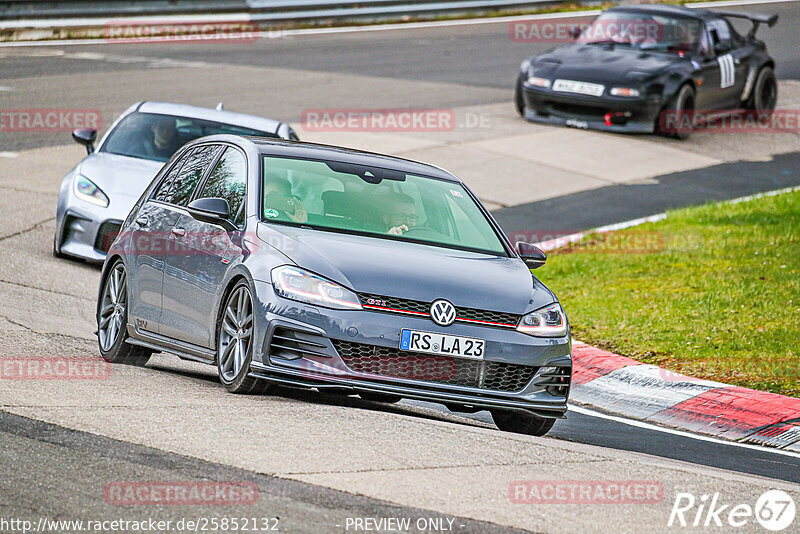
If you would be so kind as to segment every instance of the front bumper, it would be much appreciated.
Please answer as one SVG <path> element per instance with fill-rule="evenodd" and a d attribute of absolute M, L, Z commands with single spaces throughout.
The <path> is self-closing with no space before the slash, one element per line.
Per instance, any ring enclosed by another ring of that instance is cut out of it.
<path fill-rule="evenodd" d="M 54 240 L 54 248 L 59 253 L 93 262 L 102 263 L 110 246 L 137 198 L 120 195 L 113 197 L 109 206 L 105 208 L 92 205 L 74 197 L 70 192 L 67 198 L 59 202 L 56 230 Z"/>
<path fill-rule="evenodd" d="M 655 131 L 655 127 L 661 107 L 661 99 L 656 94 L 635 98 L 605 96 L 597 97 L 554 91 L 550 89 L 532 86 L 523 81 L 522 86 L 525 105 L 525 119 L 534 122 L 563 125 L 580 128 L 626 133 L 651 133 Z M 610 124 L 606 118 L 611 118 Z"/>
<path fill-rule="evenodd" d="M 443 403 L 453 410 L 503 409 L 524 410 L 545 418 L 561 417 L 566 412 L 572 367 L 570 338 L 536 338 L 508 329 L 462 324 L 440 327 L 428 319 L 373 311 L 344 311 L 323 309 L 271 297 L 276 306 L 266 305 L 264 317 L 265 334 L 257 347 L 250 369 L 251 376 L 295 387 L 386 393 L 413 399 Z M 398 351 L 400 332 L 404 328 L 486 339 L 486 354 L 483 361 L 420 354 Z M 264 290 L 273 293 L 271 284 L 264 284 Z M 353 348 L 359 352 L 357 358 L 352 355 Z"/>

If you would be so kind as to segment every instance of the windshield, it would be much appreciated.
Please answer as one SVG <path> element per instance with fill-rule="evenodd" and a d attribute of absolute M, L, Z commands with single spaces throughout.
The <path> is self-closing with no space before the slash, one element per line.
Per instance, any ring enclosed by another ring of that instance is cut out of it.
<path fill-rule="evenodd" d="M 682 53 L 694 51 L 702 33 L 702 26 L 700 21 L 684 17 L 674 17 L 632 12 L 606 12 L 597 17 L 590 25 L 584 28 L 578 39 L 578 43 L 595 44 L 611 44 L 645 50 L 654 50 L 668 52 Z"/>
<path fill-rule="evenodd" d="M 200 137 L 217 134 L 227 134 L 272 137 L 278 137 L 274 134 L 244 127 L 198 119 L 167 115 L 135 112 L 128 115 L 113 130 L 101 150 L 110 153 L 158 161 L 167 161 L 176 150 L 188 142 Z"/>
<path fill-rule="evenodd" d="M 507 255 L 504 246 L 488 220 L 474 200 L 460 184 L 384 169 L 340 163 L 283 158 L 266 156 L 264 160 L 262 216 L 265 221 L 302 225 L 322 229 L 369 235 L 389 239 L 428 243 L 453 248 Z"/>

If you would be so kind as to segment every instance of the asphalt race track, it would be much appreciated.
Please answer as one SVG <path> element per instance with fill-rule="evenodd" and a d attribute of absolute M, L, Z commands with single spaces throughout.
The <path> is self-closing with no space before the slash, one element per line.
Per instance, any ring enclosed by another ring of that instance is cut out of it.
<path fill-rule="evenodd" d="M 456 415 L 437 405 L 405 401 L 393 406 L 309 392 L 278 389 L 266 396 L 229 396 L 215 379 L 215 369 L 159 353 L 145 368 L 114 366 L 109 379 L 94 381 L 0 381 L 0 518 L 122 519 L 255 516 L 274 518 L 281 532 L 353 532 L 352 518 L 438 519 L 458 532 L 642 532 L 672 532 L 667 523 L 676 493 L 720 494 L 725 503 L 753 503 L 764 491 L 774 488 L 797 492 L 800 484 L 800 456 L 635 426 L 586 411 L 572 411 L 543 439 L 497 432 L 487 414 Z M 518 62 L 546 45 L 512 43 L 505 22 L 424 28 L 276 36 L 245 43 L 64 44 L 0 47 L 0 109 L 29 108 L 99 109 L 106 127 L 130 104 L 146 99 L 175 101 L 258 114 L 292 122 L 302 139 L 388 152 L 441 165 L 462 177 L 493 210 L 506 231 L 576 231 L 658 213 L 670 208 L 800 185 L 800 134 L 697 134 L 685 143 L 653 136 L 621 136 L 528 124 L 514 114 L 511 99 Z M 0 354 L 23 356 L 96 356 L 93 317 L 99 269 L 51 257 L 55 205 L 61 176 L 83 158 L 83 148 L 70 143 L 68 132 L 9 132 L 0 130 Z M 103 497 L 107 483 L 133 481 L 245 481 L 258 487 L 259 502 L 250 506 L 116 506 Z M 516 480 L 657 480 L 663 487 L 663 501 L 653 504 L 532 505 L 510 502 L 509 485 Z M 309 108 L 453 108 L 459 124 L 453 132 L 323 132 L 303 128 L 302 113 Z M 800 107 L 800 62 L 795 31 L 800 27 L 800 2 L 740 6 L 737 10 L 781 14 L 778 26 L 759 30 L 777 61 L 781 108 Z M 764 531 L 753 521 L 735 532 Z M 537 273 L 547 283 L 546 267 Z"/>

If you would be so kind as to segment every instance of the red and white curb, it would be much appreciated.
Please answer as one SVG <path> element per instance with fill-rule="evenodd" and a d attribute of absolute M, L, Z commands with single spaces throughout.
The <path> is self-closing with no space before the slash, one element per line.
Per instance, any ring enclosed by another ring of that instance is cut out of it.
<path fill-rule="evenodd" d="M 800 452 L 800 399 L 700 379 L 676 373 L 622 356 L 573 340 L 573 379 L 570 400 L 575 403 L 596 408 L 630 418 L 669 427 L 745 443 L 761 445 Z M 668 214 L 660 213 L 655 215 L 609 225 L 552 239 L 536 244 L 544 251 L 554 250 L 579 241 L 590 234 L 611 232 L 665 219 Z M 724 201 L 719 204 L 731 204 L 800 190 L 799 186 L 794 186 Z"/>
<path fill-rule="evenodd" d="M 800 452 L 800 399 L 689 377 L 603 350 L 578 341 L 573 341 L 573 386 L 570 396 L 572 402 L 643 421 L 740 442 L 764 445 L 786 450 Z"/>

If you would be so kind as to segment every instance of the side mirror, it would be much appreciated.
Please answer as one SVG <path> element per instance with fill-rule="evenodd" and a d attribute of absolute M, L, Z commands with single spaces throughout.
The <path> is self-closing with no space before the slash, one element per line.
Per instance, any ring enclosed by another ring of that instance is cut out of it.
<path fill-rule="evenodd" d="M 188 205 L 187 209 L 192 217 L 201 221 L 220 225 L 231 231 L 236 229 L 236 226 L 231 223 L 229 219 L 230 215 L 229 206 L 227 200 L 220 198 L 201 198 L 195 200 Z"/>
<path fill-rule="evenodd" d="M 714 45 L 714 50 L 717 55 L 722 55 L 727 53 L 731 50 L 731 46 L 727 43 L 719 42 Z"/>
<path fill-rule="evenodd" d="M 581 31 L 581 27 L 579 26 L 572 26 L 569 33 L 573 40 L 577 40 L 580 36 L 582 32 Z"/>
<path fill-rule="evenodd" d="M 522 242 L 518 242 L 516 248 L 518 253 L 521 258 L 530 269 L 537 269 L 545 264 L 547 256 L 540 248 L 532 244 Z"/>
<path fill-rule="evenodd" d="M 80 129 L 75 129 L 72 133 L 73 140 L 80 144 L 85 146 L 88 155 L 94 152 L 94 145 L 97 135 L 97 130 L 85 128 Z"/>

